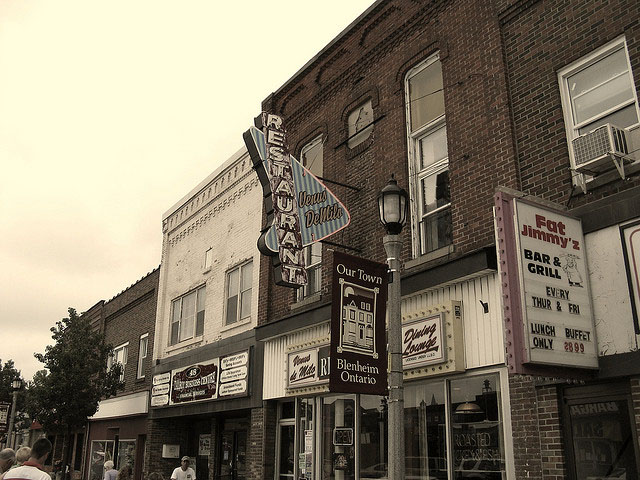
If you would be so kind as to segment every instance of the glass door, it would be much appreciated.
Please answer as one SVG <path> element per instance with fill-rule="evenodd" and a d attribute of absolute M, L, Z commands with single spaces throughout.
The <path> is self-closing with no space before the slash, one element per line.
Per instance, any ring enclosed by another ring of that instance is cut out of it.
<path fill-rule="evenodd" d="M 240 430 L 238 431 L 226 431 L 222 432 L 220 457 L 219 461 L 220 465 L 220 480 L 245 480 L 246 476 L 246 449 L 247 435 L 246 430 Z"/>

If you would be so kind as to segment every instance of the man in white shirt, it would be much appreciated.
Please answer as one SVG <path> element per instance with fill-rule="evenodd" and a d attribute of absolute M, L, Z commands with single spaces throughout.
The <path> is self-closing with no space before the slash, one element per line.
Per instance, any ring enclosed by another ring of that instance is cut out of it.
<path fill-rule="evenodd" d="M 183 456 L 181 460 L 181 466 L 174 469 L 174 470 L 171 476 L 171 480 L 196 480 L 195 471 L 189 466 L 190 462 L 190 458 L 187 456 Z"/>

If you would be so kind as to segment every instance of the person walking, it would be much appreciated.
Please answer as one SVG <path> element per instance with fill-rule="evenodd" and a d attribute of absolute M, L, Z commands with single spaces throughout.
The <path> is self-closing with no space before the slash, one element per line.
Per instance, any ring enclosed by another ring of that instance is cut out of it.
<path fill-rule="evenodd" d="M 190 462 L 190 458 L 187 456 L 183 456 L 181 460 L 181 466 L 176 468 L 175 468 L 171 476 L 171 480 L 196 480 L 195 471 L 189 466 Z"/>
<path fill-rule="evenodd" d="M 30 456 L 28 460 L 20 467 L 7 471 L 2 480 L 49 480 L 52 478 L 44 470 L 43 466 L 52 449 L 52 445 L 50 441 L 44 437 L 37 440 L 31 449 Z"/>
<path fill-rule="evenodd" d="M 114 462 L 110 460 L 109 460 L 104 463 L 104 471 L 103 480 L 116 480 L 118 473 L 118 472 L 114 467 Z"/>

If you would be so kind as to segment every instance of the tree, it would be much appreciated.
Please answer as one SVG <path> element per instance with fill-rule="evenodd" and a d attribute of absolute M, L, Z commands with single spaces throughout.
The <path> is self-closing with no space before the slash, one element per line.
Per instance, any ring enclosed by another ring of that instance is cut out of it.
<path fill-rule="evenodd" d="M 29 386 L 27 396 L 27 410 L 30 416 L 41 423 L 45 431 L 65 434 L 62 458 L 62 466 L 65 473 L 70 460 L 71 446 L 71 433 L 87 424 L 87 418 L 96 413 L 99 400 L 115 395 L 124 385 L 120 380 L 121 366 L 116 362 L 107 370 L 107 361 L 113 350 L 111 345 L 106 344 L 103 334 L 91 328 L 90 323 L 77 314 L 75 309 L 68 308 L 69 316 L 57 322 L 51 329 L 54 344 L 46 347 L 44 355 L 36 352 L 35 356 L 48 370 L 37 372 Z"/>

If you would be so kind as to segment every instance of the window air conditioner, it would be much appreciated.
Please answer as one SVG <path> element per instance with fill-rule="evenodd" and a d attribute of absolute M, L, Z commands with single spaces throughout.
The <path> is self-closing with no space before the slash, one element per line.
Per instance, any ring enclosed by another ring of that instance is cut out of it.
<path fill-rule="evenodd" d="M 596 175 L 617 168 L 624 178 L 624 163 L 633 163 L 634 159 L 630 155 L 633 151 L 630 132 L 610 124 L 606 124 L 578 137 L 572 141 L 576 170 L 581 173 Z"/>

